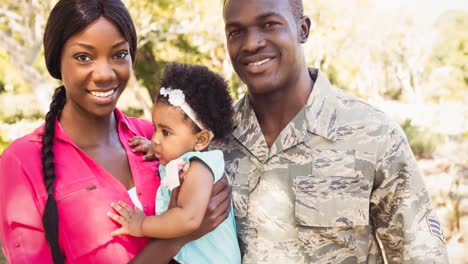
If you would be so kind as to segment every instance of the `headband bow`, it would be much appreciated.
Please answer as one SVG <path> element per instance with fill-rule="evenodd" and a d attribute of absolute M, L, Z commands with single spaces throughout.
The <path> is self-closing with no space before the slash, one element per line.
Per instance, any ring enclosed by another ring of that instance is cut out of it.
<path fill-rule="evenodd" d="M 185 100 L 185 96 L 182 90 L 178 89 L 176 89 L 161 87 L 160 92 L 161 95 L 168 98 L 169 103 L 174 106 L 181 108 L 184 113 L 201 129 L 205 129 L 205 128 L 201 122 L 196 118 L 196 115 L 192 108 L 189 106 Z"/>

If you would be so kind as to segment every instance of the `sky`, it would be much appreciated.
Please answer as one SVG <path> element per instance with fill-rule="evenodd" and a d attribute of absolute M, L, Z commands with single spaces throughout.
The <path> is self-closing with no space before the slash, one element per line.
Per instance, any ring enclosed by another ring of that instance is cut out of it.
<path fill-rule="evenodd" d="M 441 14 L 446 11 L 451 10 L 463 10 L 468 11 L 468 0 L 374 0 L 375 4 L 375 8 L 383 12 L 393 12 L 401 14 L 410 14 L 414 16 L 415 20 L 425 24 L 432 24 L 435 19 Z"/>

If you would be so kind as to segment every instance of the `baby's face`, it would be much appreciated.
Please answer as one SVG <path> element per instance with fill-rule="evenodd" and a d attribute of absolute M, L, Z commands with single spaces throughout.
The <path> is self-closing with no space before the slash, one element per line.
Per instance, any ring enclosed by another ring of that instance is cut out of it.
<path fill-rule="evenodd" d="M 152 139 L 152 148 L 156 156 L 160 161 L 162 165 L 166 165 L 170 161 L 176 159 L 185 153 L 194 150 L 195 145 L 197 142 L 197 137 L 192 125 L 192 121 L 184 116 L 183 112 L 180 108 L 164 103 L 156 103 L 152 111 L 152 118 L 155 129 Z"/>

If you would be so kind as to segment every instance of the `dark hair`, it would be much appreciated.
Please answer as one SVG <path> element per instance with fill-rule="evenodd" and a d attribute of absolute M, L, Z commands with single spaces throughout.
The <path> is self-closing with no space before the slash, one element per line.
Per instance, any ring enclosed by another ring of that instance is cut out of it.
<path fill-rule="evenodd" d="M 120 0 L 59 0 L 51 12 L 47 22 L 43 39 L 46 65 L 49 72 L 54 78 L 61 79 L 61 68 L 60 63 L 63 48 L 67 40 L 84 29 L 102 16 L 114 24 L 128 42 L 130 47 L 130 54 L 133 60 L 135 59 L 136 47 L 136 33 L 133 22 L 128 11 L 124 5 Z M 57 205 L 54 195 L 54 183 L 56 176 L 54 161 L 53 145 L 55 134 L 55 123 L 66 102 L 66 94 L 64 86 L 60 86 L 55 90 L 49 110 L 45 117 L 44 133 L 42 139 L 42 168 L 44 176 L 44 182 L 48 196 L 42 220 L 45 232 L 45 236 L 51 248 L 54 263 L 64 263 L 65 259 L 59 245 L 58 232 L 58 216 Z"/>
<path fill-rule="evenodd" d="M 174 63 L 170 63 L 165 67 L 164 74 L 161 80 L 161 87 L 163 87 L 182 90 L 185 96 L 185 100 L 195 113 L 198 119 L 205 127 L 213 132 L 215 139 L 222 140 L 233 131 L 233 116 L 232 99 L 229 94 L 227 82 L 219 75 L 210 70 L 204 66 Z M 155 103 L 162 102 L 168 103 L 168 98 L 159 94 Z M 200 130 L 196 124 L 192 122 L 195 130 Z"/>
<path fill-rule="evenodd" d="M 289 0 L 289 2 L 294 18 L 299 19 L 303 17 L 304 15 L 303 1 L 301 0 Z"/>
<path fill-rule="evenodd" d="M 133 22 L 128 11 L 124 5 L 120 0 L 60 0 L 54 7 L 49 16 L 45 30 L 43 42 L 44 42 L 44 49 L 46 64 L 48 70 L 52 77 L 57 79 L 61 79 L 60 64 L 62 50 L 66 41 L 71 37 L 84 29 L 99 18 L 103 17 L 115 24 L 129 44 L 129 49 L 132 60 L 135 60 L 137 41 L 136 33 Z"/>
<path fill-rule="evenodd" d="M 299 19 L 303 17 L 304 15 L 303 1 L 301 0 L 288 0 L 292 13 L 295 19 Z M 223 5 L 225 4 L 227 0 L 224 0 L 224 4 Z"/>

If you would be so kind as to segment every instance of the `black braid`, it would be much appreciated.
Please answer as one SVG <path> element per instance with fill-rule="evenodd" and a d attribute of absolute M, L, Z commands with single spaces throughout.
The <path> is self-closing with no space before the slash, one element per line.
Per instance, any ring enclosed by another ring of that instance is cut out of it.
<path fill-rule="evenodd" d="M 61 86 L 55 90 L 49 111 L 45 117 L 44 133 L 42 139 L 42 163 L 45 186 L 48 194 L 47 202 L 44 211 L 42 220 L 46 238 L 51 248 L 53 260 L 55 264 L 63 264 L 65 261 L 64 257 L 60 249 L 58 237 L 58 215 L 57 204 L 54 195 L 54 183 L 56 176 L 55 172 L 53 148 L 53 142 L 55 135 L 55 121 L 65 104 L 66 98 L 65 88 Z"/>

